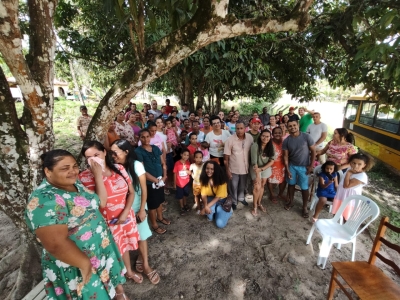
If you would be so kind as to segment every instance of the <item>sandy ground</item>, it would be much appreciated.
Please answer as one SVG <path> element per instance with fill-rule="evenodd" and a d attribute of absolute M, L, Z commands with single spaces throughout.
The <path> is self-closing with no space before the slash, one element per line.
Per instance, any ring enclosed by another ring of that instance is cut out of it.
<path fill-rule="evenodd" d="M 149 239 L 150 257 L 151 265 L 159 270 L 162 279 L 158 286 L 151 285 L 147 278 L 141 285 L 131 282 L 127 283 L 126 290 L 131 299 L 275 299 L 324 299 L 327 293 L 331 272 L 330 262 L 351 260 L 351 244 L 342 245 L 341 251 L 333 247 L 325 270 L 321 270 L 316 264 L 321 238 L 319 234 L 315 233 L 311 244 L 307 246 L 305 242 L 312 224 L 301 216 L 301 202 L 298 195 L 291 211 L 283 210 L 283 203 L 274 204 L 265 197 L 263 201 L 268 211 L 255 218 L 250 213 L 250 208 L 240 204 L 225 229 L 218 229 L 214 223 L 207 221 L 205 217 L 196 215 L 194 211 L 183 217 L 178 214 L 178 205 L 173 196 L 168 196 L 168 210 L 165 215 L 173 221 L 165 235 L 154 235 Z M 356 260 L 367 260 L 372 244 L 372 238 L 368 229 L 357 238 Z M 334 299 L 347 299 L 343 293 Z M 320 218 L 330 217 L 326 210 Z M 386 273 L 394 279 L 394 274 L 385 270 Z M 136 258 L 137 254 L 132 252 L 132 258 Z M 375 225 L 380 224 L 377 218 Z"/>

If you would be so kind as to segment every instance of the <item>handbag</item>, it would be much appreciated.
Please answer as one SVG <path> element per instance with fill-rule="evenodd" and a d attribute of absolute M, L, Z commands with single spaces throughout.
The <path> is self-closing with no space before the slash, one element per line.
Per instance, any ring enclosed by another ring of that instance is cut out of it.
<path fill-rule="evenodd" d="M 233 203 L 232 198 L 229 194 L 222 205 L 221 205 L 224 211 L 226 212 L 230 212 L 231 210 L 232 205 Z"/>
<path fill-rule="evenodd" d="M 232 198 L 229 194 L 221 206 L 224 211 L 226 212 L 230 212 L 231 210 L 231 209 L 233 202 Z M 214 198 L 216 194 L 215 193 L 213 189 L 213 186 L 211 186 L 211 189 L 214 195 Z"/>

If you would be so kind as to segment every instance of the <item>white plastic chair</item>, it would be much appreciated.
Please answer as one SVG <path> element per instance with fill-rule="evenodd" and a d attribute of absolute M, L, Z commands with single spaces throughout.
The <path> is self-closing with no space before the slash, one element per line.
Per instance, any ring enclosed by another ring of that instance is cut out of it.
<path fill-rule="evenodd" d="M 310 206 L 310 211 L 314 211 L 319 200 L 319 199 L 317 195 L 317 190 L 319 179 L 318 175 L 321 171 L 321 165 L 319 165 L 314 168 L 314 178 L 316 179 L 315 188 L 315 192 L 312 197 L 312 200 Z M 332 206 L 333 202 L 328 200 L 326 204 L 330 206 L 329 208 L 329 212 L 330 214 L 332 210 Z M 340 181 L 343 177 L 343 172 L 340 170 L 337 172 L 340 179 Z"/>
<path fill-rule="evenodd" d="M 317 263 L 318 266 L 322 264 L 322 269 L 325 269 L 326 264 L 332 245 L 336 243 L 343 244 L 351 242 L 353 246 L 352 249 L 352 256 L 351 261 L 354 261 L 356 244 L 356 238 L 364 229 L 368 227 L 371 222 L 377 218 L 380 212 L 379 208 L 375 202 L 365 196 L 357 195 L 346 197 L 333 219 L 319 219 L 313 224 L 306 243 L 308 245 L 310 242 L 315 229 L 320 232 L 323 238 Z M 348 204 L 353 205 L 354 203 L 354 209 L 347 222 L 343 225 L 339 223 L 341 217 L 344 210 Z M 365 225 L 360 230 L 359 228 L 362 223 L 368 219 L 369 219 Z"/>

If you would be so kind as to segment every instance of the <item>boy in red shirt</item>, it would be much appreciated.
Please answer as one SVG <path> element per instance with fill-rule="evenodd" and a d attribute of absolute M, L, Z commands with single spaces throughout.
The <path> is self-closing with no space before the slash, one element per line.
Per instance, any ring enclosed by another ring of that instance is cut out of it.
<path fill-rule="evenodd" d="M 180 200 L 180 205 L 181 209 L 180 213 L 183 217 L 190 209 L 187 205 L 186 201 L 190 191 L 190 175 L 191 175 L 189 159 L 189 151 L 185 148 L 181 153 L 181 159 L 175 163 L 173 171 L 174 175 L 174 188 L 176 188 L 176 199 Z"/>

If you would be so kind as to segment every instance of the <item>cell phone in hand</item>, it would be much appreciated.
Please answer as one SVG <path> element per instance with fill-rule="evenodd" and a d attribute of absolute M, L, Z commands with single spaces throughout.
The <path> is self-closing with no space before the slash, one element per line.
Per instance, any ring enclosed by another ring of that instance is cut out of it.
<path fill-rule="evenodd" d="M 114 225 L 118 222 L 118 218 L 115 218 L 110 221 L 109 220 L 109 224 Z M 129 219 L 128 217 L 124 223 L 125 224 L 129 222 L 130 221 L 130 217 Z"/>

